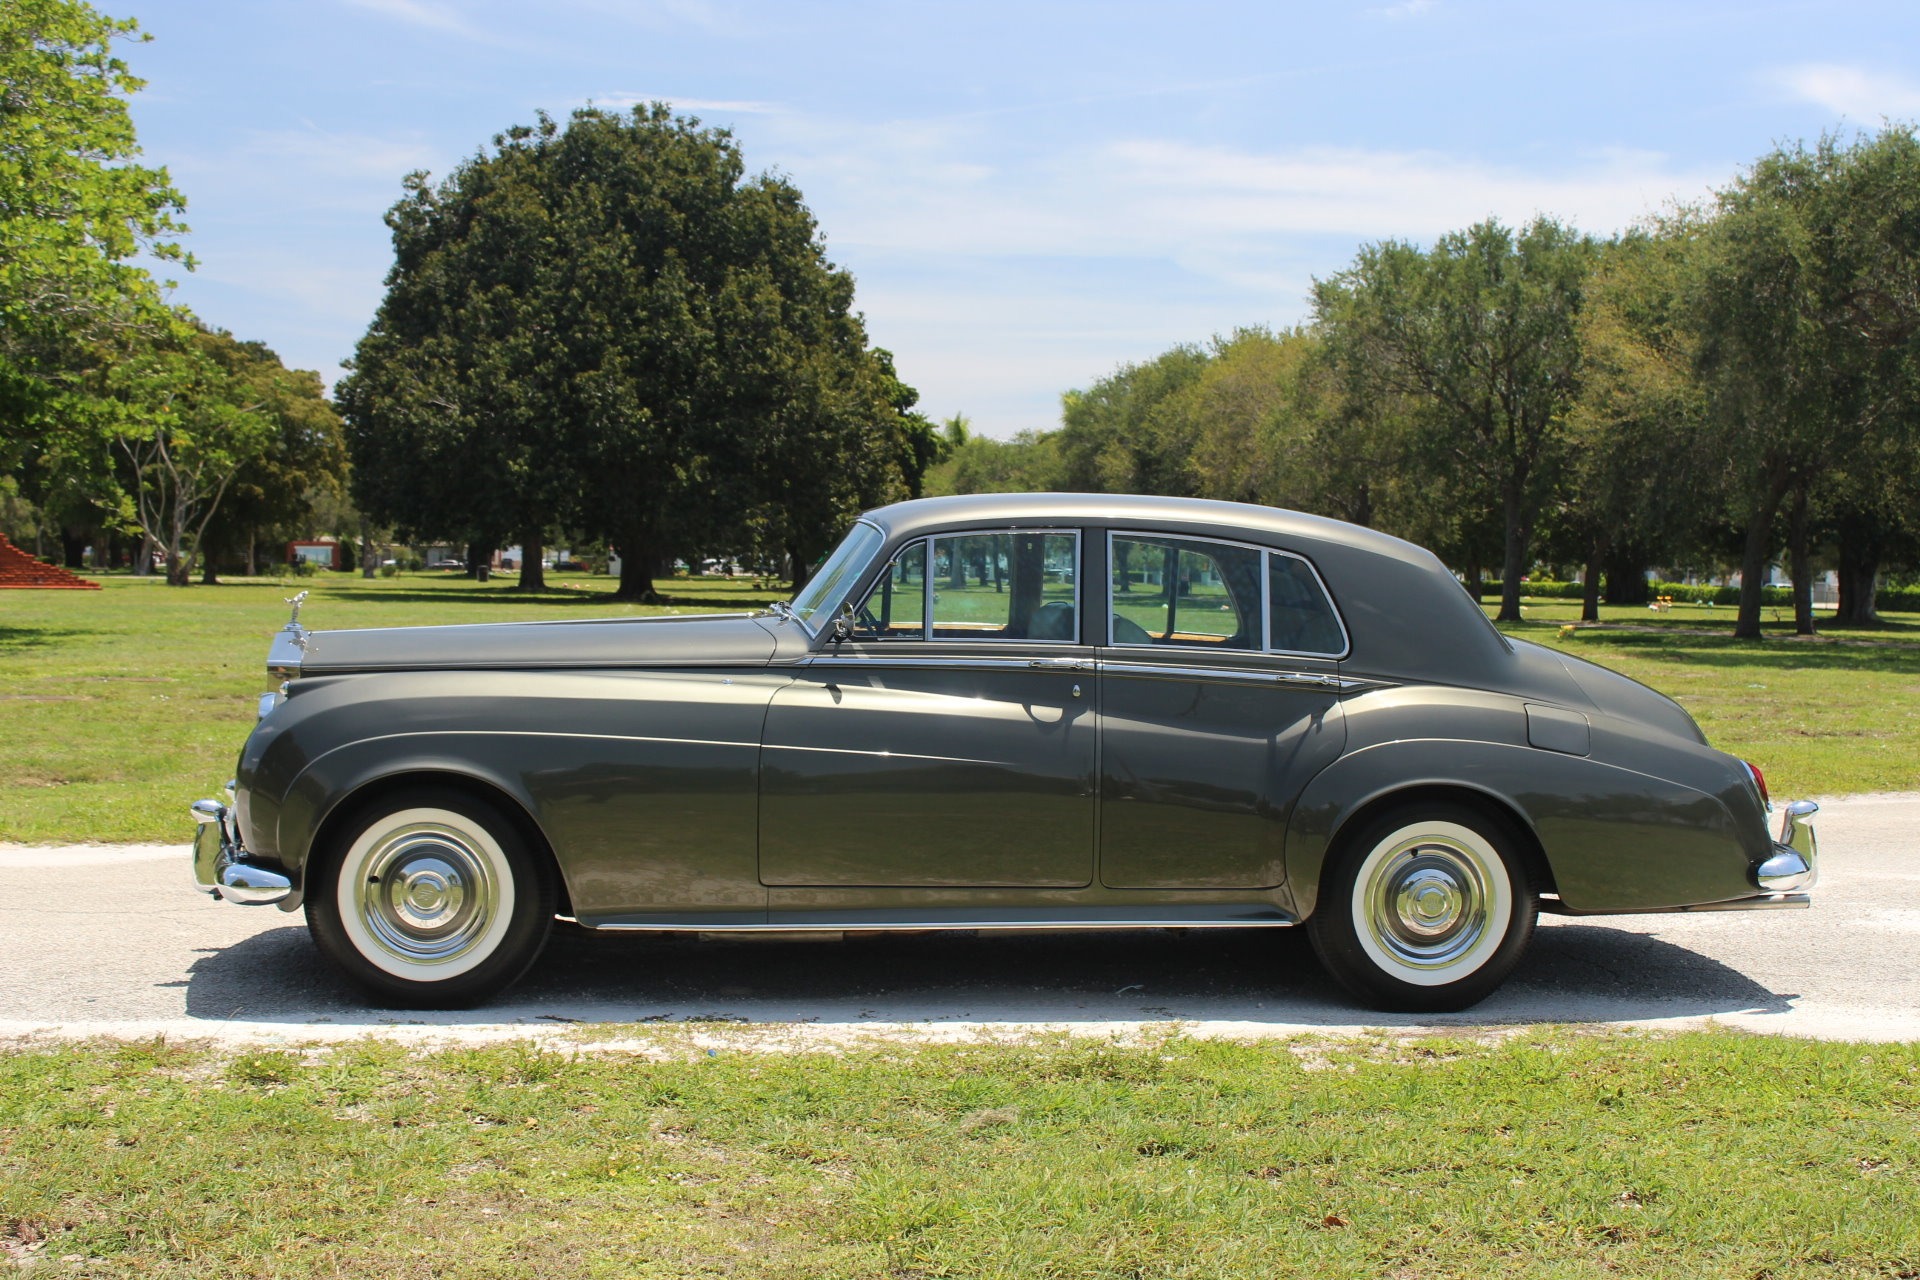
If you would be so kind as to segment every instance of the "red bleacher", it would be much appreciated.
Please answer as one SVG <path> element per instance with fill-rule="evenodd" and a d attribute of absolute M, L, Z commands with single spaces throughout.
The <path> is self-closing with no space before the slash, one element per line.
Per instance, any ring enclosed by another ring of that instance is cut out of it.
<path fill-rule="evenodd" d="M 83 579 L 65 568 L 45 563 L 14 546 L 7 538 L 0 534 L 0 589 L 14 588 L 53 589 L 100 589 L 100 583 Z"/>

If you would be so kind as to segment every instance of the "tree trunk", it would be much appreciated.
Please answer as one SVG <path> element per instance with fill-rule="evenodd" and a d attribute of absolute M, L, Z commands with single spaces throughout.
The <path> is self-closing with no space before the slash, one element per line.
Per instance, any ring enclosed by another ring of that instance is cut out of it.
<path fill-rule="evenodd" d="M 660 597 L 654 589 L 653 580 L 658 557 L 651 547 L 636 538 L 624 538 L 618 543 L 621 559 L 621 573 L 614 599 L 632 603 L 659 603 Z"/>
<path fill-rule="evenodd" d="M 494 546 L 482 546 L 479 542 L 467 543 L 467 574 L 478 582 L 484 583 L 490 581 L 491 565 Z"/>
<path fill-rule="evenodd" d="M 1519 494 L 1515 492 L 1507 495 L 1504 501 L 1505 533 L 1501 602 L 1495 621 L 1517 622 L 1521 620 L 1520 606 L 1521 586 L 1527 568 L 1526 557 L 1528 534 Z"/>
<path fill-rule="evenodd" d="M 1811 598 L 1813 572 L 1809 547 L 1808 497 L 1803 486 L 1796 492 L 1791 510 L 1789 530 L 1789 568 L 1792 585 L 1791 591 L 1796 634 L 1810 636 L 1816 634 Z"/>
<path fill-rule="evenodd" d="M 133 568 L 135 576 L 143 577 L 151 575 L 155 543 L 150 534 L 143 534 Z"/>
<path fill-rule="evenodd" d="M 247 577 L 258 577 L 257 549 L 257 535 L 250 530 L 248 538 L 246 555 Z"/>
<path fill-rule="evenodd" d="M 77 570 L 84 567 L 84 555 L 89 538 L 89 530 L 84 527 L 61 526 L 60 538 L 62 547 L 62 562 L 67 569 Z"/>
<path fill-rule="evenodd" d="M 793 590 L 797 592 L 804 587 L 808 579 L 812 576 L 810 563 L 796 547 L 788 546 L 787 553 L 789 576 Z"/>
<path fill-rule="evenodd" d="M 1851 528 L 1848 522 L 1843 522 L 1840 530 L 1838 564 L 1838 605 L 1835 616 L 1835 624 L 1853 627 L 1873 627 L 1881 625 L 1876 610 L 1876 596 L 1882 550 L 1879 539 L 1870 533 Z"/>
<path fill-rule="evenodd" d="M 1648 603 L 1650 594 L 1647 583 L 1644 564 L 1634 562 L 1630 553 L 1617 552 L 1607 555 L 1603 567 L 1603 601 L 1612 605 L 1643 605 Z"/>
<path fill-rule="evenodd" d="M 1465 576 L 1465 583 L 1466 589 L 1476 604 L 1480 603 L 1483 597 L 1485 585 L 1481 565 L 1475 564 L 1468 567 Z"/>
<path fill-rule="evenodd" d="M 1742 562 L 1742 576 L 1734 637 L 1756 639 L 1761 638 L 1761 611 L 1763 603 L 1763 587 L 1769 561 L 1774 520 L 1785 489 L 1785 482 L 1776 482 L 1749 519 L 1745 535 Z"/>
<path fill-rule="evenodd" d="M 201 585 L 219 585 L 217 576 L 215 559 L 210 555 L 204 560 L 201 571 Z"/>
<path fill-rule="evenodd" d="M 1591 551 L 1584 569 L 1581 622 L 1600 622 L 1599 608 L 1601 589 L 1603 550 L 1597 542 Z"/>
<path fill-rule="evenodd" d="M 360 568 L 362 579 L 373 579 L 376 575 L 378 567 L 375 560 L 367 521 L 363 518 L 360 523 L 359 532 Z"/>
<path fill-rule="evenodd" d="M 544 576 L 544 548 L 540 532 L 522 535 L 522 556 L 518 589 L 522 591 L 544 591 L 546 587 Z"/>

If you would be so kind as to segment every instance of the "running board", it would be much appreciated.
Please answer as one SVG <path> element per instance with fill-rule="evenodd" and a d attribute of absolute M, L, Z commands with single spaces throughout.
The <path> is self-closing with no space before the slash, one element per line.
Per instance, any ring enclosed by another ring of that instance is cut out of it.
<path fill-rule="evenodd" d="M 1063 912 L 1060 908 L 998 908 L 987 914 L 960 908 L 829 910 L 699 913 L 656 913 L 572 918 L 572 922 L 594 930 L 619 931 L 647 930 L 722 933 L 971 929 L 976 930 L 1026 930 L 1290 927 L 1300 921 L 1268 904 L 1216 905 L 1205 907 L 1131 908 L 1101 907 Z"/>

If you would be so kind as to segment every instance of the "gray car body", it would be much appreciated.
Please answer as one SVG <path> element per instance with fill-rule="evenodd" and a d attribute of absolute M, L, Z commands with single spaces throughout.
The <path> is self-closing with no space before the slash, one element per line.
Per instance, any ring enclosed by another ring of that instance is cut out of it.
<path fill-rule="evenodd" d="M 1407 542 L 1336 521 L 1246 504 L 1105 495 L 1027 494 L 919 500 L 867 513 L 886 541 L 845 593 L 857 602 L 901 547 L 938 532 L 1050 529 L 1079 532 L 1080 634 L 1063 643 L 867 644 L 770 614 L 293 632 L 299 673 L 244 744 L 234 816 L 250 858 L 292 879 L 284 910 L 301 904 L 305 869 L 358 807 L 425 780 L 463 786 L 501 806 L 560 869 L 564 914 L 595 927 L 701 928 L 1288 924 L 1307 917 L 1339 837 L 1385 806 L 1442 796 L 1503 815 L 1527 837 L 1531 877 L 1547 908 L 1580 914 L 1673 910 L 1756 898 L 1754 870 L 1772 851 L 1761 794 L 1743 763 L 1708 746 L 1690 716 L 1666 697 L 1596 665 L 1501 635 L 1432 554 Z M 1113 646 L 1106 628 L 1109 531 L 1229 541 L 1303 556 L 1323 580 L 1345 626 L 1348 648 L 1338 659 L 1252 651 L 1219 654 Z"/>

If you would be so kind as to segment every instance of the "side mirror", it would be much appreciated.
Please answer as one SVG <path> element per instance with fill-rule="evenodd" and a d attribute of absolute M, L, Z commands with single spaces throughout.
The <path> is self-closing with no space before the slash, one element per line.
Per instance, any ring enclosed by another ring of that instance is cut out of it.
<path fill-rule="evenodd" d="M 852 638 L 855 630 L 855 617 L 852 604 L 844 603 L 839 614 L 832 621 L 831 636 L 834 643 L 839 644 Z"/>

